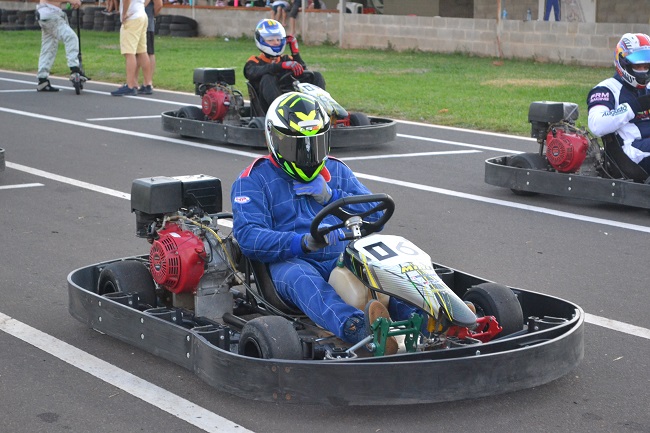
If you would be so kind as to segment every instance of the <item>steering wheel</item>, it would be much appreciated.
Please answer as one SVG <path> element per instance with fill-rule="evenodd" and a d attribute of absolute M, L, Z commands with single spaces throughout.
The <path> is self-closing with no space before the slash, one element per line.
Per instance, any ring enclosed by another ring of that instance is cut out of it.
<path fill-rule="evenodd" d="M 372 233 L 379 231 L 391 217 L 395 209 L 395 204 L 392 198 L 387 194 L 370 194 L 368 195 L 350 196 L 339 199 L 331 203 L 322 209 L 314 218 L 310 226 L 310 234 L 317 242 L 324 243 L 327 234 L 337 229 L 345 227 L 345 222 L 352 217 L 359 217 L 363 220 L 360 229 L 362 236 L 366 236 Z M 375 206 L 365 212 L 359 213 L 355 213 L 345 210 L 344 207 L 349 205 L 367 203 L 372 203 L 377 202 Z M 323 220 L 330 215 L 336 216 L 342 222 L 335 225 L 319 227 Z M 366 217 L 382 210 L 384 211 L 383 215 L 376 221 L 369 221 L 365 220 Z M 345 239 L 352 239 L 352 234 L 346 234 Z"/>
<path fill-rule="evenodd" d="M 278 84 L 280 88 L 284 91 L 292 91 L 294 90 L 293 86 L 293 82 L 297 80 L 301 82 L 303 77 L 307 78 L 307 82 L 313 82 L 313 72 L 308 70 L 304 70 L 302 75 L 298 78 L 294 76 L 292 71 L 289 71 L 281 75 L 278 79 Z"/>

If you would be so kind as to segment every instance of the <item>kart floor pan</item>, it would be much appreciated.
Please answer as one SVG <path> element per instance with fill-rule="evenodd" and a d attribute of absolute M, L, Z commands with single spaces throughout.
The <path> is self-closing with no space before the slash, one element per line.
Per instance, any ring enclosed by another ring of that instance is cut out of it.
<path fill-rule="evenodd" d="M 203 121 L 176 117 L 176 111 L 162 112 L 162 127 L 164 131 L 176 133 L 183 137 L 198 138 L 221 144 L 237 145 L 255 148 L 267 148 L 263 129 L 241 126 L 229 125 L 211 121 Z M 394 141 L 396 137 L 396 122 L 390 119 L 373 117 L 369 117 L 371 124 L 367 126 L 339 127 L 331 129 L 331 148 L 377 146 Z"/>
<path fill-rule="evenodd" d="M 610 179 L 600 177 L 514 167 L 507 165 L 508 159 L 513 156 L 502 156 L 485 160 L 485 183 L 492 185 L 522 191 L 612 203 L 642 208 L 650 209 L 650 184 L 636 183 L 630 180 Z"/>
<path fill-rule="evenodd" d="M 574 369 L 582 360 L 584 353 L 584 313 L 580 307 L 562 299 L 514 288 L 525 317 L 535 316 L 546 321 L 549 325 L 537 330 L 479 345 L 467 345 L 454 349 L 401 354 L 385 357 L 314 361 L 268 360 L 245 357 L 218 347 L 219 333 L 205 327 L 187 328 L 161 315 L 141 311 L 95 293 L 99 271 L 113 260 L 77 269 L 68 275 L 69 311 L 76 319 L 94 329 L 186 368 L 215 388 L 244 398 L 272 402 L 345 406 L 350 405 L 388 405 L 445 402 L 483 397 L 535 387 L 557 379 Z M 454 291 L 462 293 L 472 285 L 487 281 L 450 269 Z"/>

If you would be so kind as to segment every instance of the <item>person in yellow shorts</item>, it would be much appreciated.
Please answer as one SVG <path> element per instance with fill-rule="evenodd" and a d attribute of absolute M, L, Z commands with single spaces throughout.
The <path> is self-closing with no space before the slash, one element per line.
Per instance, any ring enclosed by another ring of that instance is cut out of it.
<path fill-rule="evenodd" d="M 142 68 L 143 76 L 150 76 L 150 63 L 147 51 L 147 37 L 148 17 L 145 10 L 145 0 L 122 0 L 120 3 L 120 17 L 121 21 L 120 34 L 120 46 L 121 54 L 125 56 L 126 70 L 126 83 L 121 87 L 110 93 L 114 96 L 138 95 L 138 65 Z"/>

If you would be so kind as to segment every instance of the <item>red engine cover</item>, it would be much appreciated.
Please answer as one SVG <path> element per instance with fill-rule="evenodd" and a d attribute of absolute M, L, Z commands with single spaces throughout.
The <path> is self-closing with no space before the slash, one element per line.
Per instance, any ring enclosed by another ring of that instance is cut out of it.
<path fill-rule="evenodd" d="M 549 132 L 546 141 L 546 156 L 552 167 L 561 172 L 570 173 L 577 171 L 585 159 L 587 153 L 589 142 L 585 136 L 577 134 L 565 133 L 563 130 L 557 129 L 554 137 L 553 132 Z"/>
<path fill-rule="evenodd" d="M 209 119 L 219 121 L 223 119 L 226 115 L 230 106 L 230 94 L 221 89 L 210 88 L 202 98 L 202 111 Z"/>
<path fill-rule="evenodd" d="M 158 232 L 159 238 L 154 241 L 150 250 L 150 269 L 153 279 L 160 285 L 173 293 L 194 292 L 204 272 L 204 266 L 206 255 L 203 242 L 190 231 L 184 231 L 175 224 L 170 224 Z"/>

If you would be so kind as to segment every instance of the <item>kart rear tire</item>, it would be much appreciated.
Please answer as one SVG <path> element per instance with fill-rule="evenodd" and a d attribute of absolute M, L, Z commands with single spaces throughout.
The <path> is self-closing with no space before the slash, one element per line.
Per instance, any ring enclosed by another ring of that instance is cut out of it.
<path fill-rule="evenodd" d="M 126 260 L 112 263 L 106 266 L 100 273 L 96 292 L 100 295 L 117 292 L 128 293 L 137 293 L 140 305 L 146 305 L 152 307 L 156 307 L 156 299 L 155 284 L 149 270 L 144 263 L 134 260 Z"/>
<path fill-rule="evenodd" d="M 367 126 L 371 124 L 371 122 L 367 115 L 366 115 L 362 113 L 358 113 L 354 112 L 356 113 L 350 113 L 350 125 L 353 126 Z"/>
<path fill-rule="evenodd" d="M 187 106 L 180 108 L 176 113 L 177 118 L 186 118 L 192 120 L 201 120 L 201 121 L 205 120 L 205 115 L 200 107 L 193 106 Z"/>
<path fill-rule="evenodd" d="M 264 359 L 281 359 L 302 360 L 302 346 L 297 332 L 290 321 L 280 316 L 263 316 L 251 320 L 243 326 L 239 343 L 239 354 L 245 356 Z"/>
<path fill-rule="evenodd" d="M 523 312 L 517 297 L 507 286 L 495 283 L 483 283 L 471 287 L 464 295 L 462 300 L 473 303 L 476 309 L 477 317 L 494 316 L 499 324 L 504 329 L 497 336 L 498 338 L 506 336 L 522 330 L 524 325 Z"/>
<path fill-rule="evenodd" d="M 248 124 L 248 128 L 259 129 L 264 129 L 264 122 L 265 118 L 263 117 L 253 117 Z"/>
<path fill-rule="evenodd" d="M 511 157 L 508 161 L 508 166 L 519 168 L 528 168 L 536 170 L 546 170 L 548 166 L 546 159 L 538 153 L 523 153 Z M 510 189 L 514 194 L 522 196 L 530 196 L 539 195 L 536 192 L 524 191 L 516 189 Z"/>

